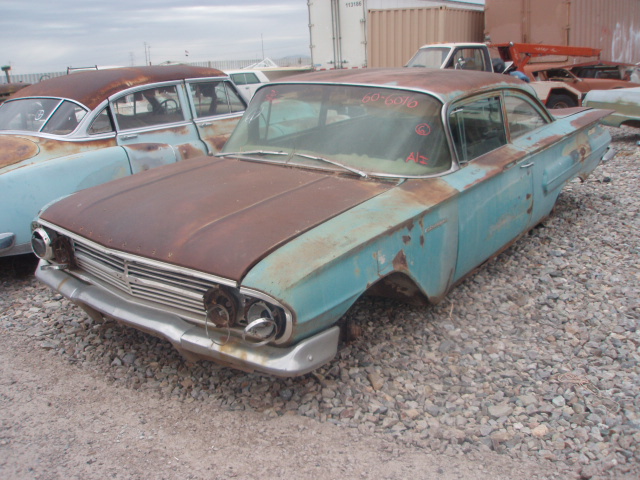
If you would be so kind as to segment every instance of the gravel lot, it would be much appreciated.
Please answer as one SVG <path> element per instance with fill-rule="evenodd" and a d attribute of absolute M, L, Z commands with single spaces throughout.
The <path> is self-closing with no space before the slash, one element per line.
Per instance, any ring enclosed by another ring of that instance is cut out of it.
<path fill-rule="evenodd" d="M 207 362 L 187 363 L 166 342 L 113 323 L 95 324 L 79 309 L 40 284 L 28 273 L 34 263 L 4 259 L 0 263 L 0 475 L 4 478 L 273 478 L 294 474 L 301 478 L 612 478 L 640 478 L 640 145 L 640 129 L 610 129 L 618 156 L 596 170 L 586 183 L 574 182 L 562 193 L 554 215 L 453 291 L 436 307 L 420 308 L 385 300 L 364 298 L 347 315 L 363 334 L 341 349 L 335 360 L 323 369 L 296 379 L 280 379 L 221 368 Z M 62 397 L 69 408 L 53 408 Z M 139 448 L 142 439 L 158 448 Z"/>

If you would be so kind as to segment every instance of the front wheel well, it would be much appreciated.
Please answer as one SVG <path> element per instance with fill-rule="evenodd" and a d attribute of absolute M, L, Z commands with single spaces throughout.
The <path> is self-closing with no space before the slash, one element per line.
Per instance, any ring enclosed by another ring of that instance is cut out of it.
<path fill-rule="evenodd" d="M 394 272 L 380 279 L 366 290 L 365 295 L 378 296 L 402 301 L 411 305 L 424 306 L 433 304 L 418 286 L 414 280 L 404 273 L 398 272 Z"/>

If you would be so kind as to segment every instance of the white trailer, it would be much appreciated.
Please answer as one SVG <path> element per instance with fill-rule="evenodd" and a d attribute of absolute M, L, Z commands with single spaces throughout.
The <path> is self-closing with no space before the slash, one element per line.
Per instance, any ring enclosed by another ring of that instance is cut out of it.
<path fill-rule="evenodd" d="M 367 66 L 366 29 L 367 1 L 363 0 L 346 1 L 342 0 L 308 0 L 310 37 L 311 41 L 310 48 L 313 68 L 317 70 L 351 68 L 362 68 Z"/>

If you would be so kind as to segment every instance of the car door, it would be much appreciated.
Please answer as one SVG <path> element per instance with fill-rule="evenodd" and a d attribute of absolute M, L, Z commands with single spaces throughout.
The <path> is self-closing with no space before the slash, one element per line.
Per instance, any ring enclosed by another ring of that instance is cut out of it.
<path fill-rule="evenodd" d="M 229 80 L 219 79 L 209 79 L 207 80 L 191 80 L 187 82 L 187 89 L 192 113 L 199 137 L 207 146 L 208 154 L 216 154 L 226 142 L 244 112 L 246 108 L 246 103 Z"/>
<path fill-rule="evenodd" d="M 507 134 L 500 92 L 475 97 L 451 107 L 448 114 L 449 126 L 457 158 L 461 166 L 460 170 L 448 176 L 447 181 L 459 190 L 458 211 L 458 250 L 454 282 L 505 248 L 528 228 L 533 204 L 532 191 L 532 164 L 527 151 L 507 142 Z"/>
<path fill-rule="evenodd" d="M 110 107 L 116 124 L 118 145 L 125 146 L 131 161 L 133 172 L 209 153 L 207 147 L 200 139 L 196 127 L 192 121 L 188 104 L 182 83 L 173 82 L 133 89 L 110 98 Z"/>
<path fill-rule="evenodd" d="M 513 144 L 527 151 L 531 159 L 534 183 L 533 194 L 535 199 L 530 227 L 534 226 L 550 213 L 563 186 L 582 170 L 584 161 L 591 153 L 591 149 L 588 131 L 581 131 L 570 125 L 570 117 L 560 117 L 553 119 L 536 101 L 521 94 L 509 93 L 505 98 L 509 129 Z M 562 141 L 558 141 L 558 137 L 562 137 Z"/>

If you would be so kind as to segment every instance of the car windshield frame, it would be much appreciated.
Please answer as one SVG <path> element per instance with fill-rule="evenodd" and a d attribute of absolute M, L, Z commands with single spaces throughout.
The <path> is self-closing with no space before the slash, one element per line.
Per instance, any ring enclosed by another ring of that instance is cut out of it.
<path fill-rule="evenodd" d="M 444 67 L 445 60 L 448 58 L 449 54 L 452 50 L 452 48 L 447 46 L 431 46 L 424 48 L 420 48 L 416 53 L 409 61 L 406 66 L 408 67 L 427 68 L 432 68 L 439 69 Z"/>
<path fill-rule="evenodd" d="M 384 85 L 286 82 L 259 89 L 225 147 L 216 156 L 234 157 L 243 160 L 282 164 L 369 177 L 400 178 L 419 178 L 440 176 L 458 168 L 451 151 L 443 118 L 443 102 L 434 95 L 424 91 Z"/>
<path fill-rule="evenodd" d="M 16 131 L 47 134 L 57 136 L 67 136 L 75 131 L 83 118 L 90 113 L 89 109 L 75 101 L 66 98 L 54 97 L 24 97 L 5 101 L 0 107 L 0 131 Z"/>

